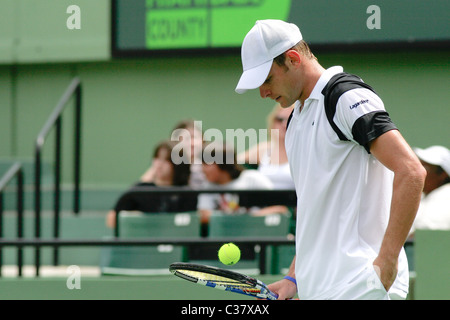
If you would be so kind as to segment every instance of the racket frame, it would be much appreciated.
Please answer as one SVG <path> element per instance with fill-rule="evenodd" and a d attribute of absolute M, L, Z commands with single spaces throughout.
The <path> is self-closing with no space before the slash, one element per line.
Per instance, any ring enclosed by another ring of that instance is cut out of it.
<path fill-rule="evenodd" d="M 171 264 L 169 267 L 169 271 L 173 274 L 181 278 L 198 284 L 217 289 L 241 294 L 262 299 L 273 300 L 277 300 L 277 295 L 269 290 L 263 282 L 259 280 L 243 274 L 234 271 L 211 266 L 191 263 L 176 262 Z M 203 279 L 183 273 L 182 270 L 211 274 L 217 276 L 227 278 L 237 282 L 237 285 L 218 283 L 212 280 Z M 238 287 L 239 283 L 248 287 Z"/>

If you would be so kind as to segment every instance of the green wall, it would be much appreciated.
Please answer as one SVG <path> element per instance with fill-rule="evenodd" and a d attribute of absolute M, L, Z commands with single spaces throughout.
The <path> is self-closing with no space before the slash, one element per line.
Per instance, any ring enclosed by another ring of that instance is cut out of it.
<path fill-rule="evenodd" d="M 123 60 L 99 62 L 61 64 L 33 64 L 0 67 L 1 131 L 0 156 L 26 158 L 32 156 L 33 142 L 51 111 L 74 75 L 83 79 L 83 183 L 95 185 L 128 184 L 135 180 L 146 169 L 153 146 L 161 139 L 169 137 L 171 129 L 178 120 L 191 117 L 203 121 L 203 129 L 264 128 L 266 115 L 273 106 L 272 101 L 260 99 L 257 90 L 243 95 L 234 94 L 234 88 L 241 71 L 239 56 L 225 56 L 156 58 L 145 60 Z M 356 73 L 375 88 L 384 101 L 387 109 L 411 145 L 423 147 L 433 144 L 448 145 L 450 110 L 448 106 L 449 94 L 446 86 L 449 68 L 448 55 L 440 52 L 412 53 L 319 54 L 318 58 L 325 67 L 340 64 L 349 72 Z M 72 111 L 68 109 L 64 115 L 67 125 L 64 129 L 64 160 L 67 169 L 71 162 L 72 127 L 68 120 L 73 119 Z M 45 153 L 51 156 L 52 137 Z M 16 84 L 11 84 L 13 68 L 16 73 Z M 13 85 L 15 95 L 10 94 Z"/>
<path fill-rule="evenodd" d="M 105 60 L 109 58 L 110 4 L 110 0 L 0 0 L 0 63 L 30 63 L 54 61 L 61 62 L 78 61 Z M 67 13 L 67 8 L 71 5 L 76 5 L 80 8 L 81 28 L 72 30 L 67 27 L 67 22 L 72 12 Z"/>
<path fill-rule="evenodd" d="M 19 159 L 28 161 L 32 158 L 36 136 L 73 77 L 80 76 L 83 88 L 83 105 L 82 180 L 84 188 L 124 188 L 139 178 L 149 164 L 151 151 L 157 142 L 168 137 L 174 124 L 185 117 L 203 121 L 203 128 L 234 129 L 265 128 L 265 117 L 274 104 L 269 100 L 262 100 L 257 90 L 241 95 L 235 94 L 234 89 L 241 72 L 240 53 L 221 55 L 175 55 L 136 59 L 112 59 L 110 53 L 110 3 L 106 0 L 91 1 L 47 0 L 0 0 L 0 11 L 6 18 L 0 21 L 0 159 Z M 324 67 L 342 65 L 346 71 L 357 74 L 374 87 L 384 101 L 387 109 L 411 146 L 425 147 L 434 144 L 449 145 L 450 130 L 448 123 L 450 116 L 448 85 L 449 65 L 448 50 L 409 51 L 405 50 L 392 52 L 318 52 L 317 56 Z M 63 182 L 71 182 L 73 107 L 64 112 Z M 82 17 L 81 30 L 68 30 L 65 23 L 68 16 L 65 9 L 72 3 L 80 5 Z M 43 157 L 51 163 L 53 138 L 51 133 Z"/>

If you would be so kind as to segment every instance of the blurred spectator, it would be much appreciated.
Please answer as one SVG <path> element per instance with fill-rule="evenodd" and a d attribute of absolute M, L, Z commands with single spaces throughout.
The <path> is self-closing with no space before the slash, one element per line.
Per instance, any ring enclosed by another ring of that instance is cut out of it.
<path fill-rule="evenodd" d="M 416 229 L 425 229 L 450 230 L 450 150 L 442 146 L 432 146 L 425 149 L 415 148 L 414 150 L 425 168 L 427 172 L 422 198 L 417 215 L 410 234 L 411 237 Z"/>
<path fill-rule="evenodd" d="M 166 140 L 159 143 L 156 147 L 153 154 L 152 164 L 145 174 L 141 178 L 141 180 L 132 187 L 119 198 L 113 210 L 110 211 L 107 216 L 107 226 L 111 227 L 115 227 L 116 213 L 125 210 L 132 210 L 150 213 L 165 212 L 176 212 L 191 211 L 196 209 L 196 201 L 195 197 L 172 194 L 151 194 L 151 190 L 138 192 L 133 192 L 144 188 L 148 189 L 154 187 L 161 188 L 173 186 L 188 186 L 190 175 L 190 168 L 189 161 L 185 161 L 175 165 L 171 158 L 171 153 L 177 142 Z"/>
<path fill-rule="evenodd" d="M 277 103 L 267 117 L 268 140 L 260 142 L 246 151 L 238 155 L 238 160 L 240 163 L 253 164 L 256 160 L 257 170 L 270 179 L 274 189 L 279 189 L 294 190 L 295 188 L 293 180 L 291 176 L 288 160 L 284 143 L 287 123 L 289 117 L 293 110 L 293 106 L 287 108 L 283 108 Z M 255 215 L 266 215 L 274 213 L 288 213 L 289 209 L 283 205 L 276 205 L 263 208 L 252 213 Z"/>
<path fill-rule="evenodd" d="M 203 133 L 201 127 L 198 125 L 199 121 L 195 121 L 190 119 L 186 119 L 179 122 L 173 129 L 171 133 L 171 140 L 185 143 L 186 150 L 189 152 L 188 157 L 190 160 L 190 165 L 191 173 L 189 182 L 189 186 L 196 188 L 203 186 L 206 181 L 202 168 L 202 159 Z"/>
<path fill-rule="evenodd" d="M 208 182 L 204 187 L 209 188 L 229 190 L 262 189 L 272 189 L 273 185 L 269 179 L 256 170 L 250 169 L 244 169 L 241 165 L 237 164 L 235 151 L 231 148 L 221 144 L 213 143 L 205 146 L 203 153 L 204 157 L 203 171 Z M 198 208 L 203 226 L 207 224 L 213 211 L 217 210 L 226 213 L 244 213 L 248 212 L 249 208 L 243 208 L 239 206 L 239 195 L 230 193 L 220 194 L 210 194 L 206 193 L 199 195 L 198 202 Z"/>
<path fill-rule="evenodd" d="M 239 163 L 254 164 L 256 163 L 258 170 L 271 180 L 275 189 L 289 189 L 293 190 L 295 187 L 291 176 L 284 142 L 287 122 L 289 117 L 293 110 L 293 106 L 287 108 L 283 108 L 277 103 L 267 118 L 268 140 L 260 142 L 246 151 L 238 155 L 238 159 Z"/>

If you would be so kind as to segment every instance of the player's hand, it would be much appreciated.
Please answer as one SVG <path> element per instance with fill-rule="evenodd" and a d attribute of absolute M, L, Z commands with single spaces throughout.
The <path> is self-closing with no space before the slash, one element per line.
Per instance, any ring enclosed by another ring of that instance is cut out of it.
<path fill-rule="evenodd" d="M 281 280 L 273 283 L 269 285 L 268 284 L 269 291 L 270 290 L 278 295 L 278 300 L 286 300 L 291 299 L 295 296 L 297 292 L 297 288 L 295 284 L 292 282 L 288 280 L 284 279 Z"/>
<path fill-rule="evenodd" d="M 382 257 L 378 256 L 373 262 L 374 268 L 382 283 L 387 292 L 388 292 L 396 278 L 398 271 L 398 259 L 386 259 Z"/>

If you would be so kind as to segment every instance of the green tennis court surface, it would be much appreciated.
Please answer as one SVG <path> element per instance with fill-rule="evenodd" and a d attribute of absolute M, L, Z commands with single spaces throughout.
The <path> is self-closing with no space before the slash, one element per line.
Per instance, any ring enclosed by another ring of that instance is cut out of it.
<path fill-rule="evenodd" d="M 185 281 L 170 275 L 165 276 L 137 277 L 81 277 L 80 283 L 80 289 L 69 289 L 67 285 L 68 277 L 36 278 L 25 278 L 21 279 L 13 278 L 4 278 L 0 280 L 0 300 L 32 300 L 36 299 L 43 300 L 117 300 L 221 300 L 254 300 L 254 298 L 232 293 L 209 288 Z M 271 282 L 279 279 L 279 276 L 261 276 L 260 279 L 265 282 Z"/>

